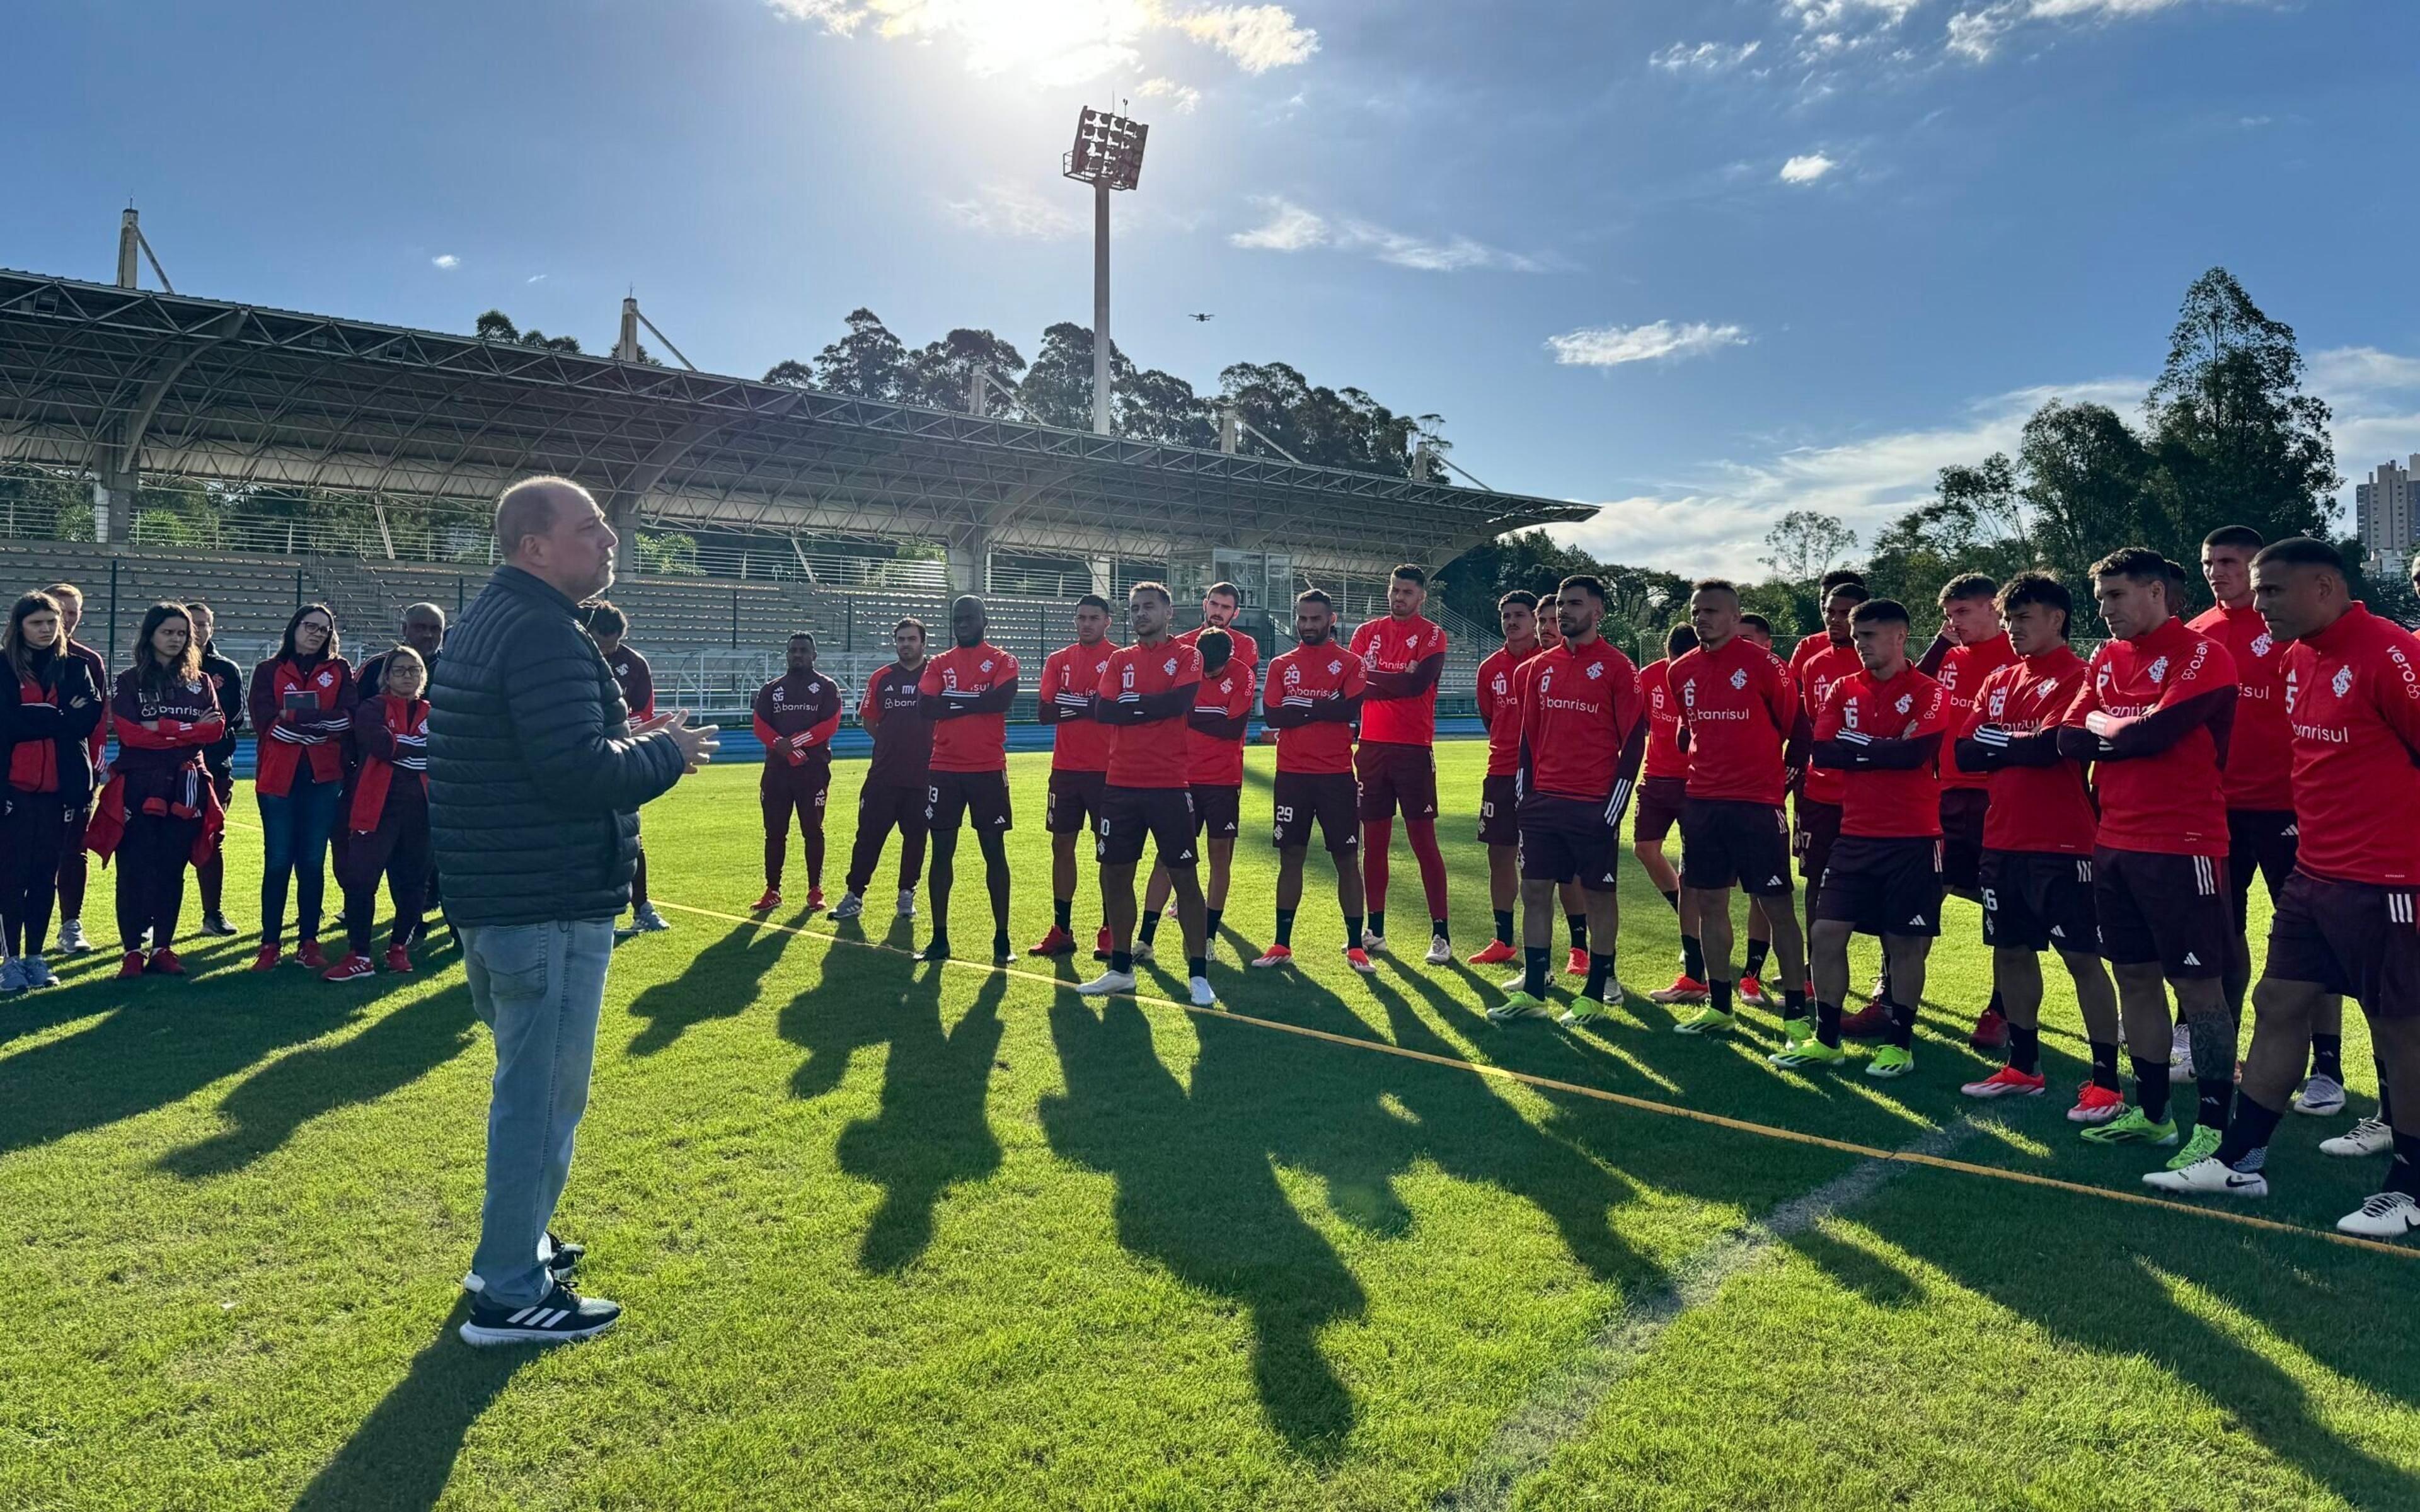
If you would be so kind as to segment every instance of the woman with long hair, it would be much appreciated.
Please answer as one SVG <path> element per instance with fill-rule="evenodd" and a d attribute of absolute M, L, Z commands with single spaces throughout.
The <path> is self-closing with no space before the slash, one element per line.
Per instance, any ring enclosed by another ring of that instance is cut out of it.
<path fill-rule="evenodd" d="M 5 936 L 5 959 L 0 959 L 0 995 L 57 984 L 43 956 L 54 908 L 69 813 L 81 813 L 90 800 L 93 773 L 87 739 L 102 718 L 102 699 L 85 661 L 66 652 L 60 604 L 47 594 L 34 593 L 15 601 L 0 643 L 8 667 L 0 670 L 0 771 L 7 779 L 0 801 L 0 936 Z"/>
<path fill-rule="evenodd" d="M 154 603 L 143 616 L 130 666 L 117 677 L 111 710 L 120 748 L 95 827 L 103 832 L 122 814 L 122 829 L 114 841 L 101 841 L 101 855 L 114 848 L 117 863 L 116 913 L 123 953 L 120 979 L 184 972 L 173 948 L 188 867 L 201 848 L 207 819 L 218 809 L 204 763 L 205 749 L 224 733 L 225 722 L 212 687 L 202 674 L 188 611 L 180 603 Z"/>
<path fill-rule="evenodd" d="M 379 880 L 384 875 L 394 908 L 394 922 L 384 964 L 393 973 L 411 970 L 408 947 L 420 926 L 430 866 L 429 815 L 427 790 L 427 665 L 414 649 L 399 644 L 384 656 L 380 690 L 358 702 L 352 714 L 352 737 L 357 760 L 347 789 L 344 819 L 334 839 L 334 870 L 343 893 L 349 953 L 323 976 L 329 982 L 360 980 L 373 976 L 372 949 Z"/>
<path fill-rule="evenodd" d="M 261 906 L 262 944 L 252 969 L 270 970 L 280 963 L 288 883 L 295 892 L 299 964 L 322 971 L 328 964 L 318 940 L 328 848 L 341 802 L 346 773 L 346 746 L 358 690 L 349 666 L 341 656 L 332 609 L 316 602 L 294 611 L 276 655 L 255 668 L 247 702 L 256 739 L 256 794 L 264 832 L 265 865 Z"/>

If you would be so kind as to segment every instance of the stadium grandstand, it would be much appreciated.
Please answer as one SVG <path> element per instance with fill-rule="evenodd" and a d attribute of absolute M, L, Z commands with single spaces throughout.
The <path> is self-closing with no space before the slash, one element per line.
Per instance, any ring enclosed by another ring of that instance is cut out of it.
<path fill-rule="evenodd" d="M 327 600 L 354 645 L 388 633 L 403 605 L 424 598 L 452 609 L 475 594 L 493 559 L 484 524 L 489 501 L 515 477 L 552 471 L 585 484 L 631 542 L 615 592 L 667 697 L 713 713 L 732 712 L 779 667 L 783 637 L 801 625 L 817 634 L 827 669 L 851 691 L 889 656 L 892 624 L 911 613 L 939 627 L 953 592 L 982 591 L 992 605 L 993 639 L 1034 664 L 1067 639 L 1073 598 L 1154 578 L 1171 582 L 1186 616 L 1212 580 L 1242 585 L 1247 626 L 1281 650 L 1295 591 L 1315 585 L 1337 594 L 1348 623 L 1383 611 L 1388 568 L 1406 560 L 1434 569 L 1503 532 L 1591 517 L 1592 506 L 1226 451 L 1205 451 L 751 381 L 619 356 L 597 356 L 257 307 L 135 287 L 129 257 L 116 285 L 0 270 L 0 473 L 91 499 L 69 530 L 64 512 L 0 504 L 0 561 L 17 583 L 70 579 L 86 587 L 94 626 L 116 651 L 145 605 L 164 594 L 201 595 L 220 608 L 222 646 L 241 660 L 271 643 L 298 602 Z M 144 501 L 171 484 L 211 497 L 343 501 L 345 511 L 163 520 Z M 1456 651 L 1447 673 L 1447 713 L 1466 711 L 1475 665 L 1497 641 L 1493 628 L 1446 615 Z"/>

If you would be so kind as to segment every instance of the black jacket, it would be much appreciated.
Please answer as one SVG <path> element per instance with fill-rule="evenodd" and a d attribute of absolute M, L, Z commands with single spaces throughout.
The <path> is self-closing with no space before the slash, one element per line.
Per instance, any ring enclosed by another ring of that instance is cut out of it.
<path fill-rule="evenodd" d="M 0 660 L 0 796 L 9 790 L 7 778 L 19 744 L 48 739 L 55 746 L 59 799 L 69 810 L 81 810 L 91 796 L 94 774 L 87 739 L 101 720 L 103 700 L 85 663 L 72 656 L 54 655 L 48 671 L 56 704 L 25 704 L 16 671 Z"/>
<path fill-rule="evenodd" d="M 500 567 L 449 636 L 431 687 L 428 757 L 431 835 L 450 919 L 464 926 L 611 919 L 626 905 L 637 853 L 637 808 L 673 788 L 684 770 L 680 750 L 669 734 L 628 735 L 628 715 L 612 671 L 576 618 L 574 602 L 536 578 L 510 565 Z"/>
<path fill-rule="evenodd" d="M 231 779 L 233 757 L 246 713 L 248 680 L 245 671 L 232 660 L 216 653 L 214 642 L 203 649 L 200 659 L 202 672 L 214 683 L 216 702 L 226 725 L 222 738 L 204 749 L 205 767 L 215 779 Z"/>

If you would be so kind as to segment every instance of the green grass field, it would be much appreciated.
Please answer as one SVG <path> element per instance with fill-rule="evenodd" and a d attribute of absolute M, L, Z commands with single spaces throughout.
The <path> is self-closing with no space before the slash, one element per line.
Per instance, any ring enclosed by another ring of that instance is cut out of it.
<path fill-rule="evenodd" d="M 1952 903 L 1912 1079 L 1799 1078 L 1766 1067 L 1770 1014 L 1734 1042 L 1687 1041 L 1643 1001 L 1601 1030 L 1486 1024 L 1493 981 L 1393 960 L 1366 980 L 1344 969 L 1324 863 L 1314 858 L 1293 978 L 1243 970 L 1233 936 L 1213 973 L 1231 1015 L 1180 1010 L 1181 980 L 1156 975 L 1141 1000 L 1080 1000 L 1042 967 L 916 966 L 880 875 L 863 932 L 788 909 L 760 924 L 753 768 L 696 778 L 647 812 L 654 889 L 677 929 L 621 948 L 606 999 L 594 1098 L 559 1227 L 591 1247 L 582 1284 L 630 1309 L 613 1335 L 555 1352 L 468 1350 L 454 1337 L 479 1204 L 488 1047 L 450 950 L 412 976 L 343 987 L 241 971 L 256 941 L 191 942 L 192 981 L 111 982 L 112 957 L 77 962 L 62 989 L 0 1004 L 0 1236 L 10 1316 L 0 1335 L 0 1508 L 1363 1507 L 2407 1509 L 2420 1506 L 2420 1261 L 2318 1238 L 2376 1179 L 2310 1148 L 2350 1119 L 2288 1119 L 2257 1216 L 2314 1232 L 2280 1232 L 2093 1194 L 2136 1194 L 2149 1156 L 2081 1146 L 2061 1113 L 2085 1068 L 2071 997 L 2053 985 L 2050 1097 L 1977 1113 L 1955 1090 L 1982 1067 L 1962 1038 L 1987 983 L 1974 910 Z M 1469 840 L 1481 750 L 1441 750 L 1460 944 L 1487 934 L 1483 855 Z M 1269 928 L 1268 752 L 1254 751 L 1230 927 L 1256 948 Z M 1018 945 L 1048 923 L 1042 758 L 1016 760 Z M 1671 914 L 1632 870 L 1621 974 L 1639 990 L 1668 980 L 1678 946 Z M 258 837 L 236 831 L 230 894 L 250 924 Z M 832 895 L 854 821 L 855 764 L 834 791 Z M 985 940 L 979 865 L 956 902 L 961 946 Z M 1418 921 L 1417 874 L 1398 855 L 1395 915 Z M 2367 1046 L 2351 1026 L 2346 1061 L 2368 1109 Z M 1978 1169 L 1879 1160 L 1859 1150 L 1916 1150 Z M 111 917 L 101 873 L 86 921 Z"/>

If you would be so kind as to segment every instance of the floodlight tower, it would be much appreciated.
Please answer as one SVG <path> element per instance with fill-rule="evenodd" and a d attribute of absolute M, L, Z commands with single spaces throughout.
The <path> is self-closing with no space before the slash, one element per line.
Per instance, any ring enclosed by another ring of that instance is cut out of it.
<path fill-rule="evenodd" d="M 1095 259 L 1094 336 L 1094 428 L 1097 434 L 1110 434 L 1109 209 L 1111 191 L 1130 191 L 1137 187 L 1149 127 L 1114 112 L 1085 107 L 1081 111 L 1074 147 L 1063 160 L 1063 177 L 1092 184 L 1094 193 Z"/>

